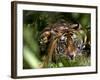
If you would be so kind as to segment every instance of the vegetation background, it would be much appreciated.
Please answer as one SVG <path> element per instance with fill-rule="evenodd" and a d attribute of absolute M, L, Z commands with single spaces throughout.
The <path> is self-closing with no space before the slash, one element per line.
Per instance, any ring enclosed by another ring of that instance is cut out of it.
<path fill-rule="evenodd" d="M 24 10 L 23 13 L 23 69 L 29 69 L 36 68 L 40 68 L 41 65 L 39 64 L 42 64 L 40 53 L 40 51 L 38 41 L 39 35 L 40 33 L 47 25 L 52 24 L 61 19 L 73 21 L 80 23 L 82 26 L 83 31 L 85 31 L 80 35 L 85 37 L 89 37 L 91 36 L 90 33 L 91 32 L 90 29 L 91 19 L 91 15 L 86 13 L 72 13 L 56 12 L 52 12 L 38 11 L 34 11 Z M 51 62 L 50 67 L 64 67 L 81 66 L 89 66 L 91 61 L 89 56 L 83 55 L 85 56 L 80 57 L 76 57 L 74 62 L 72 61 L 67 60 L 63 58 L 61 58 L 61 60 L 58 64 L 60 65 L 56 65 L 52 63 Z"/>

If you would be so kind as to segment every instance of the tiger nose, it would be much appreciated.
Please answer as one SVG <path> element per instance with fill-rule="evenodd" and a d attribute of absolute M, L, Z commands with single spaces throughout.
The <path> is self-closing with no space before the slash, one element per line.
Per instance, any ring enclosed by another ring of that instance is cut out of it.
<path fill-rule="evenodd" d="M 73 60 L 74 56 L 75 55 L 69 55 L 70 59 Z"/>

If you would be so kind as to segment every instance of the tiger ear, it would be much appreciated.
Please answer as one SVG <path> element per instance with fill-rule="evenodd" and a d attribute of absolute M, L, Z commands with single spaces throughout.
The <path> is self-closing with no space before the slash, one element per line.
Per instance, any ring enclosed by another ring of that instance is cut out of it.
<path fill-rule="evenodd" d="M 72 24 L 71 27 L 71 29 L 78 30 L 82 28 L 81 24 Z"/>

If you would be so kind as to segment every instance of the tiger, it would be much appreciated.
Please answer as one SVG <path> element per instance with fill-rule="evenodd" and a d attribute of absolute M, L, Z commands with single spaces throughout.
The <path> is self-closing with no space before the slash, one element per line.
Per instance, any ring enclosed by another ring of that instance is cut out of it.
<path fill-rule="evenodd" d="M 65 21 L 60 21 L 62 22 L 57 22 L 53 24 L 54 25 L 48 27 L 48 26 L 45 28 L 44 29 L 40 35 L 39 43 L 40 45 L 40 49 L 41 53 L 45 53 L 43 54 L 47 56 L 45 60 L 46 61 L 45 63 L 47 66 L 49 62 L 56 62 L 57 60 L 57 56 L 60 57 L 58 56 L 63 56 L 67 57 L 72 60 L 73 60 L 73 59 L 75 56 L 80 54 L 85 49 L 86 45 L 87 36 L 82 28 L 81 24 L 77 23 L 70 23 L 69 21 L 69 24 L 67 20 L 67 22 Z M 80 36 L 82 32 L 86 35 L 84 36 Z"/>

